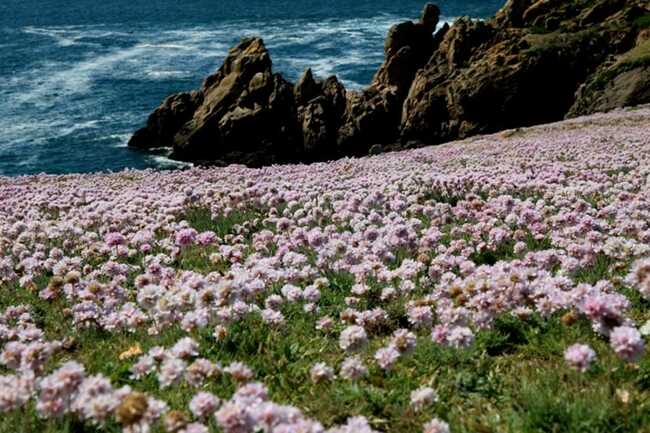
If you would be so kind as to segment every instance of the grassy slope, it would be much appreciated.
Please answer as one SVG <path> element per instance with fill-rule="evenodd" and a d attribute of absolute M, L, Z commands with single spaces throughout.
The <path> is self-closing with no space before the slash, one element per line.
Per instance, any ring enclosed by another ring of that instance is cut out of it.
<path fill-rule="evenodd" d="M 257 379 L 269 386 L 274 401 L 295 405 L 327 425 L 343 422 L 348 415 L 363 414 L 377 427 L 389 432 L 420 432 L 422 424 L 435 415 L 448 419 L 455 432 L 650 432 L 650 359 L 646 356 L 639 366 L 627 365 L 617 359 L 605 341 L 594 334 L 585 320 L 566 326 L 557 316 L 547 321 L 534 317 L 525 322 L 508 317 L 501 318 L 493 330 L 478 332 L 476 344 L 467 352 L 443 348 L 427 342 L 429 333 L 422 333 L 415 353 L 398 363 L 393 372 L 385 373 L 373 366 L 368 377 L 357 383 L 341 380 L 315 385 L 309 380 L 309 369 L 315 362 L 324 360 L 332 365 L 338 364 L 343 356 L 337 346 L 336 332 L 330 336 L 315 329 L 315 318 L 296 307 L 288 307 L 286 328 L 277 332 L 254 319 L 235 325 L 224 342 L 216 344 L 208 329 L 192 336 L 200 342 L 203 356 L 226 363 L 232 360 L 244 361 L 255 370 Z M 58 356 L 53 365 L 70 357 L 82 362 L 89 372 L 106 374 L 116 385 L 131 384 L 134 388 L 162 396 L 175 408 L 184 409 L 196 390 L 185 384 L 163 391 L 159 391 L 155 377 L 133 383 L 128 371 L 134 360 L 119 361 L 118 355 L 138 341 L 144 351 L 155 345 L 170 345 L 186 333 L 178 329 L 171 329 L 156 337 L 145 335 L 143 331 L 130 334 L 109 334 L 90 330 L 80 333 L 67 326 L 62 304 L 50 305 L 33 294 L 14 287 L 4 287 L 0 299 L 0 309 L 20 303 L 31 304 L 48 337 L 75 339 L 70 350 Z M 46 422 L 39 419 L 33 409 L 0 418 L 0 432 L 68 432 L 119 431 L 117 424 L 100 429 L 69 420 Z M 586 374 L 569 371 L 561 357 L 566 346 L 579 341 L 592 345 L 598 354 L 600 362 Z M 185 215 L 190 224 L 200 230 L 213 229 L 222 236 L 251 216 L 236 214 L 230 218 L 211 222 L 208 211 L 197 209 Z M 344 304 L 342 299 L 353 280 L 345 275 L 329 275 L 333 285 L 319 302 L 325 312 L 338 313 Z M 409 393 L 422 385 L 432 385 L 440 395 L 439 403 L 417 415 L 409 409 Z M 181 269 L 213 270 L 206 253 L 188 250 L 176 265 Z M 594 268 L 582 271 L 574 277 L 589 283 L 608 276 L 609 264 L 601 260 Z M 235 388 L 229 379 L 222 377 L 212 381 L 206 388 L 222 397 L 229 397 Z M 630 290 L 620 287 L 634 303 L 633 317 L 642 319 L 649 305 Z M 478 263 L 513 258 L 513 251 L 506 249 L 495 256 L 474 258 Z M 391 327 L 397 328 L 403 316 L 399 305 L 390 305 Z M 381 344 L 374 340 L 367 357 Z M 39 289 L 48 282 L 45 275 L 38 283 Z"/>

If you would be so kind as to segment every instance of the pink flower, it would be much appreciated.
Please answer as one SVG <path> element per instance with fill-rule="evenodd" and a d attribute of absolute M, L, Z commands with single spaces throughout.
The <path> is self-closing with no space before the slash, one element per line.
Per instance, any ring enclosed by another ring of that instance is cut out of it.
<path fill-rule="evenodd" d="M 190 337 L 184 337 L 177 341 L 170 351 L 171 355 L 178 358 L 185 359 L 193 357 L 198 355 L 199 344 Z"/>
<path fill-rule="evenodd" d="M 340 335 L 339 342 L 339 346 L 344 350 L 349 352 L 353 352 L 358 351 L 362 349 L 366 346 L 368 340 L 366 332 L 364 328 L 360 326 L 352 325 L 343 330 Z"/>
<path fill-rule="evenodd" d="M 196 238 L 196 242 L 200 245 L 204 246 L 216 243 L 218 238 L 217 239 L 217 235 L 213 232 L 211 231 L 207 231 L 199 234 Z"/>
<path fill-rule="evenodd" d="M 182 229 L 176 233 L 175 244 L 181 247 L 186 247 L 194 243 L 197 237 L 197 230 L 190 228 Z"/>
<path fill-rule="evenodd" d="M 423 433 L 450 433 L 450 429 L 448 424 L 441 420 L 437 419 L 433 419 L 426 423 L 423 428 Z"/>
<path fill-rule="evenodd" d="M 625 326 L 621 326 L 613 329 L 610 335 L 610 345 L 620 358 L 627 361 L 633 362 L 638 360 L 642 355 L 644 351 L 644 342 L 640 333 L 636 328 Z"/>
<path fill-rule="evenodd" d="M 358 357 L 347 357 L 341 365 L 341 369 L 340 373 L 343 378 L 350 380 L 356 380 L 366 375 L 368 371 L 362 360 Z"/>
<path fill-rule="evenodd" d="M 327 433 L 378 433 L 371 428 L 366 418 L 361 416 L 353 417 L 348 419 L 345 425 L 335 428 L 328 430 Z"/>
<path fill-rule="evenodd" d="M 107 234 L 106 234 L 104 238 L 107 246 L 112 247 L 120 245 L 124 245 L 126 242 L 126 238 L 120 233 L 116 232 L 112 232 Z"/>
<path fill-rule="evenodd" d="M 443 345 L 447 345 L 447 340 L 449 333 L 449 328 L 445 325 L 439 324 L 434 327 L 432 331 L 432 339 L 435 343 Z"/>
<path fill-rule="evenodd" d="M 456 326 L 451 329 L 447 337 L 447 341 L 450 346 L 456 348 L 468 348 L 472 344 L 474 340 L 474 335 L 470 328 L 460 326 Z"/>
<path fill-rule="evenodd" d="M 379 367 L 385 370 L 390 370 L 399 358 L 400 354 L 398 350 L 392 346 L 379 349 L 375 354 L 374 357 Z"/>
<path fill-rule="evenodd" d="M 586 371 L 596 359 L 596 354 L 592 348 L 587 345 L 581 344 L 575 344 L 568 347 L 564 354 L 565 361 L 572 367 L 582 372 Z"/>
<path fill-rule="evenodd" d="M 410 396 L 411 405 L 414 409 L 418 411 L 432 404 L 438 400 L 438 395 L 432 388 L 428 387 L 422 387 L 412 392 Z"/>
<path fill-rule="evenodd" d="M 198 423 L 194 422 L 196 423 L 191 423 L 186 425 L 183 429 L 179 430 L 178 433 L 209 433 L 209 430 L 207 426 L 201 423 Z"/>
<path fill-rule="evenodd" d="M 334 372 L 333 369 L 322 362 L 318 362 L 312 367 L 310 371 L 310 375 L 313 382 L 318 383 L 331 380 L 334 376 Z"/>
<path fill-rule="evenodd" d="M 215 413 L 215 417 L 218 424 L 225 433 L 249 433 L 254 432 L 255 420 L 244 404 L 236 401 L 228 401 Z"/>
<path fill-rule="evenodd" d="M 431 326 L 433 318 L 432 313 L 430 307 L 422 306 L 416 306 L 408 309 L 407 312 L 409 321 L 413 326 L 418 327 L 427 327 Z"/>
<path fill-rule="evenodd" d="M 187 365 L 183 360 L 175 358 L 168 358 L 162 363 L 158 377 L 161 387 L 165 388 L 179 382 L 183 375 L 187 366 Z"/>
<path fill-rule="evenodd" d="M 391 345 L 398 349 L 401 353 L 406 354 L 412 353 L 415 348 L 416 344 L 416 335 L 406 329 L 397 329 L 393 334 L 391 341 Z"/>
<path fill-rule="evenodd" d="M 220 404 L 220 400 L 214 395 L 210 393 L 206 392 L 199 392 L 192 398 L 189 404 L 189 408 L 193 415 L 199 418 L 206 418 L 212 414 L 216 411 Z"/>
<path fill-rule="evenodd" d="M 224 368 L 224 372 L 229 374 L 236 380 L 241 382 L 250 380 L 253 376 L 253 371 L 247 366 L 243 363 L 239 362 L 232 362 L 228 367 Z"/>

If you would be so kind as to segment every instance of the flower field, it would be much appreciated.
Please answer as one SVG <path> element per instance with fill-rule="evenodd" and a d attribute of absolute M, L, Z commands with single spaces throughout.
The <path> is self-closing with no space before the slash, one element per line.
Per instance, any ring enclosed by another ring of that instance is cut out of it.
<path fill-rule="evenodd" d="M 128 171 L 106 174 L 0 178 L 0 432 L 357 433 L 384 432 L 650 432 L 650 358 L 644 352 L 650 331 L 650 107 L 645 107 L 475 138 L 441 146 L 321 164 L 250 169 L 241 166 L 175 171 Z"/>

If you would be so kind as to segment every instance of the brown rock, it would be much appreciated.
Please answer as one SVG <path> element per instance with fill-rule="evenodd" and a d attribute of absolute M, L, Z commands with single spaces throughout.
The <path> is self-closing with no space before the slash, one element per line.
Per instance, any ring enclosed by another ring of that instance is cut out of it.
<path fill-rule="evenodd" d="M 385 54 L 387 59 L 394 55 L 404 47 L 410 47 L 415 58 L 423 59 L 422 63 L 426 62 L 433 52 L 433 39 L 432 35 L 436 28 L 439 21 L 440 11 L 438 7 L 432 4 L 426 4 L 423 10 L 419 22 L 408 21 L 391 27 L 385 41 Z"/>
<path fill-rule="evenodd" d="M 599 73 L 602 75 L 595 74 L 593 78 L 579 89 L 576 101 L 566 117 L 573 117 L 611 110 L 628 106 L 635 106 L 650 103 L 650 65 L 627 68 L 623 67 L 617 70 L 615 66 Z"/>
<path fill-rule="evenodd" d="M 640 46 L 645 43 L 645 42 L 650 41 L 650 28 L 647 28 L 642 30 L 638 33 L 637 38 L 635 42 L 636 46 Z"/>
<path fill-rule="evenodd" d="M 404 101 L 417 71 L 427 63 L 437 48 L 449 26 L 445 26 L 434 38 L 433 32 L 438 24 L 440 11 L 436 5 L 428 4 L 424 7 L 420 20 L 416 22 L 409 21 L 394 26 L 390 29 L 385 42 L 385 60 L 374 77 L 371 86 L 359 93 L 349 93 L 342 124 L 338 132 L 337 142 L 340 154 L 351 155 L 366 155 L 371 146 L 394 143 L 399 135 L 399 125 Z"/>
<path fill-rule="evenodd" d="M 295 117 L 295 105 L 292 85 L 278 75 L 272 73 L 270 57 L 261 39 L 256 38 L 245 40 L 231 50 L 222 67 L 216 74 L 205 80 L 203 87 L 204 102 L 194 114 L 192 119 L 182 126 L 175 136 L 173 157 L 184 160 L 207 160 L 216 159 L 228 161 L 240 158 L 242 153 L 250 154 L 247 161 L 252 165 L 281 161 L 284 156 L 295 152 L 299 137 Z"/>
<path fill-rule="evenodd" d="M 303 149 L 306 154 L 311 155 L 317 160 L 320 155 L 328 153 L 327 145 L 331 143 L 332 136 L 335 132 L 330 129 L 327 114 L 327 101 L 323 96 L 312 100 L 309 104 L 300 108 L 299 117 L 303 135 Z"/>
<path fill-rule="evenodd" d="M 534 0 L 508 0 L 504 6 L 498 11 L 495 17 L 495 20 L 498 25 L 502 27 L 521 27 L 523 24 L 523 17 L 524 13 L 532 4 Z"/>
<path fill-rule="evenodd" d="M 526 2 L 509 2 L 495 19 L 486 23 L 460 18 L 449 30 L 431 60 L 415 77 L 403 107 L 400 130 L 402 144 L 415 140 L 425 144 L 432 144 L 480 133 L 485 133 L 562 119 L 574 103 L 576 89 L 611 55 L 623 52 L 629 48 L 635 34 L 631 26 L 604 24 L 569 33 L 557 32 L 539 34 L 526 26 L 542 17 L 547 20 L 555 17 L 559 10 L 551 7 L 557 0 L 541 0 L 528 7 L 522 17 L 523 28 L 514 28 L 513 24 L 519 24 L 518 15 Z M 627 104 L 642 97 L 645 83 L 637 79 L 632 87 L 630 77 L 626 76 L 627 88 L 621 83 L 612 91 L 622 98 L 618 103 Z M 578 13 L 572 9 L 565 18 L 572 20 Z"/>
<path fill-rule="evenodd" d="M 322 92 L 322 88 L 314 79 L 311 68 L 308 68 L 302 75 L 294 87 L 294 92 L 297 106 L 304 105 L 316 97 L 321 96 Z"/>
<path fill-rule="evenodd" d="M 532 26 L 539 26 L 548 16 L 550 14 L 554 13 L 562 4 L 563 0 L 538 0 L 525 10 L 522 17 L 523 22 L 527 25 Z"/>
<path fill-rule="evenodd" d="M 580 22 L 583 27 L 590 24 L 603 22 L 604 20 L 618 12 L 625 4 L 625 0 L 601 0 L 588 9 L 582 14 Z"/>
<path fill-rule="evenodd" d="M 129 142 L 129 146 L 144 149 L 173 146 L 174 136 L 181 126 L 191 119 L 196 109 L 202 102 L 203 97 L 201 92 L 190 92 L 188 93 L 181 93 L 169 96 L 149 117 L 147 122 L 147 126 L 137 131 Z"/>

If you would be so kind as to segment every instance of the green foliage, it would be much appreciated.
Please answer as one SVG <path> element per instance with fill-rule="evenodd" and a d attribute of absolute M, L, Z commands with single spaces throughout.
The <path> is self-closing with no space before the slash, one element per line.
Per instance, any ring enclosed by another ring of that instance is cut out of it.
<path fill-rule="evenodd" d="M 215 232 L 220 238 L 230 234 L 235 234 L 237 227 L 259 216 L 260 212 L 253 210 L 241 211 L 237 210 L 227 215 L 213 215 L 210 209 L 202 207 L 192 207 L 183 216 L 190 226 L 200 232 L 209 231 Z"/>
<path fill-rule="evenodd" d="M 642 29 L 650 27 L 650 13 L 641 16 L 637 18 L 634 22 L 634 24 L 638 27 Z"/>

